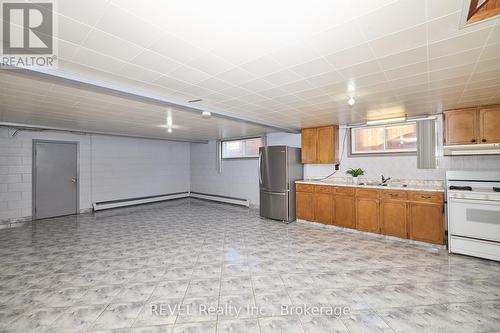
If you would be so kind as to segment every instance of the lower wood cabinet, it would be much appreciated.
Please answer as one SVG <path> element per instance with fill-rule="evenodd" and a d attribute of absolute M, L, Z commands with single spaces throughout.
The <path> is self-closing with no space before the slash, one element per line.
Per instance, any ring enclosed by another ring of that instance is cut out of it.
<path fill-rule="evenodd" d="M 355 201 L 353 196 L 336 195 L 334 198 L 335 209 L 334 212 L 333 224 L 341 227 L 354 228 L 356 227 L 355 220 Z"/>
<path fill-rule="evenodd" d="M 332 224 L 333 220 L 334 204 L 333 195 L 324 193 L 314 193 L 314 200 L 315 204 L 314 208 L 314 221 L 324 224 Z"/>
<path fill-rule="evenodd" d="M 443 221 L 444 208 L 443 204 L 430 203 L 424 202 L 409 202 L 408 207 L 409 235 L 411 239 L 419 241 L 429 242 L 439 244 L 444 244 L 444 219 Z"/>
<path fill-rule="evenodd" d="M 358 230 L 376 233 L 380 233 L 379 218 L 379 200 L 370 198 L 356 198 L 356 227 Z"/>
<path fill-rule="evenodd" d="M 381 233 L 385 235 L 403 238 L 408 238 L 407 223 L 407 205 L 406 201 L 398 200 L 382 200 L 380 206 Z"/>
<path fill-rule="evenodd" d="M 331 224 L 341 227 L 354 228 L 362 231 L 382 234 L 397 237 L 439 244 L 444 244 L 444 196 L 442 192 L 427 192 L 378 189 L 302 184 L 296 184 L 296 199 L 297 219 L 313 221 L 324 224 Z"/>
<path fill-rule="evenodd" d="M 300 192 L 296 191 L 296 217 L 303 220 L 314 221 L 314 193 L 306 192 Z"/>

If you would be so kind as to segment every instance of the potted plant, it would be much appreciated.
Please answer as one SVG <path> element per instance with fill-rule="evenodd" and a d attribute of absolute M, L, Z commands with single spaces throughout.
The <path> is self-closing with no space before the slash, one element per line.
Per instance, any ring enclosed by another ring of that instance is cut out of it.
<path fill-rule="evenodd" d="M 352 176 L 353 182 L 354 184 L 358 184 L 358 176 L 361 176 L 365 174 L 365 172 L 363 169 L 359 168 L 355 169 L 351 168 L 347 170 L 346 173 L 347 174 Z"/>

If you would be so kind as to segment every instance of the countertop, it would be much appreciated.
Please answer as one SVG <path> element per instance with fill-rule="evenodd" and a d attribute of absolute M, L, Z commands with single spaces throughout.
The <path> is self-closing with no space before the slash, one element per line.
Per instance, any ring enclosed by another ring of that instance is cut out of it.
<path fill-rule="evenodd" d="M 368 185 L 354 184 L 352 182 L 337 180 L 330 180 L 304 180 L 296 181 L 297 184 L 323 185 L 336 186 L 342 186 L 364 188 L 370 188 L 390 190 L 420 191 L 444 192 L 444 188 L 443 186 L 423 184 L 408 184 L 404 187 L 402 183 L 390 183 L 386 186 L 377 185 L 373 184 Z M 359 182 L 362 183 L 362 181 Z"/>

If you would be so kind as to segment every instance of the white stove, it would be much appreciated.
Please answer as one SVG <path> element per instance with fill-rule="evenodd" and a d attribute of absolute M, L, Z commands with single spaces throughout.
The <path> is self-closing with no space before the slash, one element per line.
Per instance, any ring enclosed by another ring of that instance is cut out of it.
<path fill-rule="evenodd" d="M 449 252 L 463 254 L 483 258 L 500 261 L 500 171 L 447 171 L 446 176 L 447 202 L 448 236 Z"/>

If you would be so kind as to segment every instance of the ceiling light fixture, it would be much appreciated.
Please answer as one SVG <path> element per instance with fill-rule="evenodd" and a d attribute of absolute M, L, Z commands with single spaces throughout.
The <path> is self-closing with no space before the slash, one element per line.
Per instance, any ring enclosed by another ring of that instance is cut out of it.
<path fill-rule="evenodd" d="M 211 112 L 207 111 L 203 111 L 202 113 L 202 117 L 206 119 L 211 117 Z"/>
<path fill-rule="evenodd" d="M 350 96 L 348 100 L 348 104 L 349 106 L 353 106 L 355 104 L 355 100 L 354 97 Z"/>
<path fill-rule="evenodd" d="M 373 125 L 377 125 L 391 123 L 403 122 L 407 119 L 405 115 L 404 117 L 390 118 L 383 119 L 371 120 L 366 121 L 366 125 L 370 125 L 369 126 Z"/>

